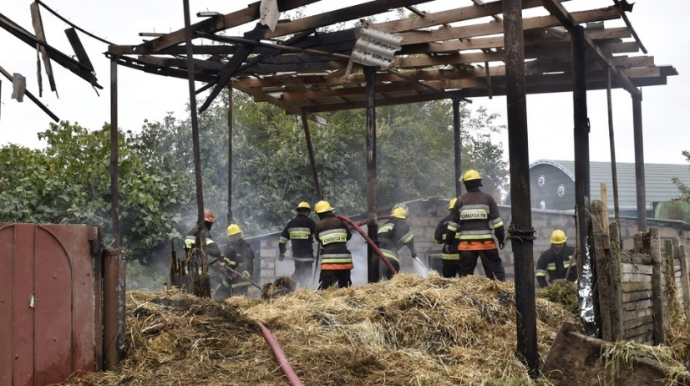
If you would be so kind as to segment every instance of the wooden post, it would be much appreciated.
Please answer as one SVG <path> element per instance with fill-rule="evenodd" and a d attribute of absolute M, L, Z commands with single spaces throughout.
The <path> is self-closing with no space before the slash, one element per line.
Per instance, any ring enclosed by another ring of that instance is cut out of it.
<path fill-rule="evenodd" d="M 612 287 L 613 280 L 610 268 L 610 257 L 608 251 L 605 246 L 605 241 L 608 237 L 608 229 L 602 228 L 602 213 L 606 208 L 601 201 L 597 200 L 592 202 L 591 208 L 593 219 L 593 239 L 594 243 L 593 256 L 594 269 L 597 277 L 596 288 L 599 306 L 601 335 L 603 340 L 613 342 L 613 336 L 611 315 L 614 311 L 616 307 L 612 303 L 613 298 Z"/>
<path fill-rule="evenodd" d="M 686 317 L 690 318 L 690 280 L 688 270 L 688 265 L 686 253 L 684 245 L 679 238 L 674 238 L 674 244 L 676 252 L 676 256 L 679 258 L 681 267 L 681 282 L 683 298 L 683 305 Z"/>
<path fill-rule="evenodd" d="M 612 304 L 611 315 L 612 337 L 614 341 L 624 340 L 624 315 L 622 289 L 622 264 L 621 249 L 619 244 L 620 236 L 619 223 L 615 222 L 609 225 L 609 240 L 614 240 L 614 246 L 618 244 L 618 248 L 612 248 L 609 250 L 610 256 L 610 268 Z"/>
<path fill-rule="evenodd" d="M 650 239 L 650 253 L 653 263 L 653 275 L 652 280 L 653 302 L 654 324 L 654 345 L 665 344 L 666 340 L 665 334 L 664 309 L 664 294 L 663 287 L 664 285 L 663 270 L 658 229 L 659 228 L 653 227 L 649 229 Z"/>
<path fill-rule="evenodd" d="M 608 200 L 607 197 L 607 189 L 606 184 L 602 183 L 600 185 L 601 198 L 602 204 L 600 213 L 601 215 L 601 228 L 604 232 L 608 234 L 609 226 Z M 603 238 L 604 244 L 604 249 L 610 250 L 610 241 L 609 237 Z"/>

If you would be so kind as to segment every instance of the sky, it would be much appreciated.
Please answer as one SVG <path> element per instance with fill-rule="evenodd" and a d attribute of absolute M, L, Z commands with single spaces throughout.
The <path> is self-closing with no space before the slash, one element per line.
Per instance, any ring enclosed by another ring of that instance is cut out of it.
<path fill-rule="evenodd" d="M 686 163 L 681 151 L 690 149 L 690 135 L 686 109 L 690 108 L 686 90 L 690 90 L 690 58 L 685 48 L 690 46 L 690 37 L 680 29 L 690 11 L 690 0 L 666 0 L 661 6 L 659 0 L 638 0 L 632 13 L 628 15 L 635 29 L 657 65 L 672 64 L 681 75 L 668 78 L 668 85 L 643 88 L 642 112 L 644 131 L 644 158 L 646 163 Z M 138 44 L 142 42 L 139 32 L 172 32 L 184 26 L 182 1 L 160 0 L 135 1 L 43 0 L 47 5 L 77 25 L 98 36 L 117 44 Z M 79 33 L 103 89 L 99 97 L 87 82 L 53 62 L 59 98 L 49 90 L 47 77 L 43 74 L 43 103 L 62 119 L 93 129 L 99 128 L 110 119 L 110 62 L 103 54 L 107 49 L 106 45 Z M 179 119 L 187 119 L 188 85 L 186 80 L 158 76 L 119 66 L 119 125 L 122 130 L 140 130 L 145 119 L 152 121 L 161 120 L 170 112 Z M 565 160 L 574 159 L 572 93 L 527 96 L 527 107 L 530 163 L 542 159 Z M 27 98 L 21 103 L 11 99 L 12 85 L 2 77 L 0 116 L 0 146 L 14 144 L 35 148 L 44 147 L 36 135 L 47 129 L 52 120 Z M 38 96 L 35 50 L 0 28 L 0 65 L 11 73 L 20 73 L 27 77 L 27 89 Z M 606 91 L 590 91 L 587 96 L 589 117 L 591 122 L 590 157 L 591 161 L 610 161 Z M 617 162 L 634 162 L 634 146 L 632 124 L 632 101 L 627 91 L 613 90 L 613 113 Z M 72 51 L 63 30 L 70 27 L 42 8 L 42 17 L 48 43 L 70 56 Z M 251 0 L 190 0 L 192 23 L 202 20 L 194 15 L 200 11 L 230 12 L 244 8 Z M 33 33 L 30 14 L 30 0 L 0 1 L 0 13 Z M 486 106 L 490 112 L 501 114 L 500 123 L 506 123 L 506 99 L 502 97 L 474 98 L 471 108 Z M 437 0 L 419 5 L 419 9 L 432 12 L 471 4 L 470 0 Z M 574 0 L 563 4 L 570 11 L 586 8 L 603 8 L 613 4 L 613 0 Z M 344 6 L 342 1 L 324 0 L 305 9 L 305 16 Z M 507 130 L 492 139 L 502 143 L 508 157 Z M 242 36 L 242 28 L 233 28 L 227 34 Z M 622 26 L 622 22 L 607 22 L 607 26 Z M 352 5 L 365 1 L 351 0 Z"/>

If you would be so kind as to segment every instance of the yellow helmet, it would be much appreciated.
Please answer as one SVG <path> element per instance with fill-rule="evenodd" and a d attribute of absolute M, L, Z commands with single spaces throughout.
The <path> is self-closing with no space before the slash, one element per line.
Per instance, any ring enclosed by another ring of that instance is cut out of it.
<path fill-rule="evenodd" d="M 473 169 L 470 169 L 463 174 L 462 179 L 463 182 L 466 182 L 474 180 L 481 180 L 482 178 L 479 173 L 479 172 Z"/>
<path fill-rule="evenodd" d="M 565 234 L 562 230 L 554 230 L 552 233 L 550 240 L 552 244 L 562 244 L 566 242 L 567 238 Z"/>
<path fill-rule="evenodd" d="M 450 210 L 454 209 L 455 205 L 457 201 L 457 197 L 455 198 L 454 198 L 450 200 L 448 209 Z"/>
<path fill-rule="evenodd" d="M 231 224 L 227 229 L 227 235 L 229 236 L 241 233 L 242 231 L 240 227 L 236 224 Z"/>
<path fill-rule="evenodd" d="M 407 215 L 407 210 L 401 207 L 394 207 L 392 210 L 391 215 L 396 218 L 401 219 L 406 219 L 408 214 Z"/>
<path fill-rule="evenodd" d="M 300 202 L 297 207 L 297 209 L 307 209 L 311 210 L 311 209 L 310 205 L 306 202 Z"/>
<path fill-rule="evenodd" d="M 315 206 L 315 212 L 318 213 L 323 213 L 336 210 L 326 201 L 324 200 L 320 200 Z"/>

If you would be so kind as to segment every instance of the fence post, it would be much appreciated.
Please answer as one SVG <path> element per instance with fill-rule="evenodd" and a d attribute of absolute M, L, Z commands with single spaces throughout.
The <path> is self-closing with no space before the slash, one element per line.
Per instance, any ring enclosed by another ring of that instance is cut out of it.
<path fill-rule="evenodd" d="M 601 335 L 602 339 L 609 342 L 613 342 L 612 320 L 611 316 L 614 310 L 612 287 L 613 278 L 611 274 L 611 261 L 609 253 L 606 249 L 607 242 L 604 240 L 608 238 L 608 229 L 603 229 L 602 218 L 602 202 L 598 200 L 594 200 L 591 204 L 591 216 L 593 240 L 594 247 L 593 254 L 594 270 L 596 273 L 596 287 L 599 309 Z"/>
<path fill-rule="evenodd" d="M 662 263 L 658 228 L 652 227 L 649 231 L 649 241 L 650 253 L 653 263 L 653 275 L 652 280 L 653 302 L 654 326 L 654 345 L 665 344 L 665 340 L 664 302 L 665 293 L 663 290 L 665 284 L 664 271 Z"/>
<path fill-rule="evenodd" d="M 683 310 L 686 316 L 686 317 L 690 318 L 690 282 L 688 270 L 688 265 L 687 258 L 685 250 L 685 245 L 681 242 L 680 238 L 676 237 L 673 241 L 674 249 L 676 254 L 674 255 L 680 260 L 681 274 L 681 278 L 680 278 L 682 290 L 682 302 Z"/>
<path fill-rule="evenodd" d="M 623 340 L 624 334 L 624 313 L 621 281 L 622 283 L 622 266 L 619 223 L 614 222 L 609 224 L 610 256 L 610 269 L 612 305 L 611 314 L 612 336 L 613 341 L 619 341 Z"/>

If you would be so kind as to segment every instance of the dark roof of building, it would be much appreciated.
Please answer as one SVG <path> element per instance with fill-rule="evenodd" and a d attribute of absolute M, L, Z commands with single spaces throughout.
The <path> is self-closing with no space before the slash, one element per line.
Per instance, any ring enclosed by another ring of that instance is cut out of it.
<path fill-rule="evenodd" d="M 690 186 L 690 167 L 686 164 L 659 164 L 645 163 L 645 171 L 646 199 L 647 205 L 651 208 L 651 203 L 671 200 L 680 196 L 679 191 L 672 178 L 677 177 L 683 183 Z M 620 208 L 636 208 L 636 188 L 635 163 L 617 163 L 619 202 Z M 590 188 L 594 198 L 598 198 L 600 194 L 600 183 L 606 183 L 609 207 L 613 207 L 613 190 L 611 166 L 611 162 L 590 162 Z M 574 161 L 538 160 L 530 165 L 530 168 L 544 164 L 551 165 L 561 170 L 574 181 L 575 170 Z"/>

